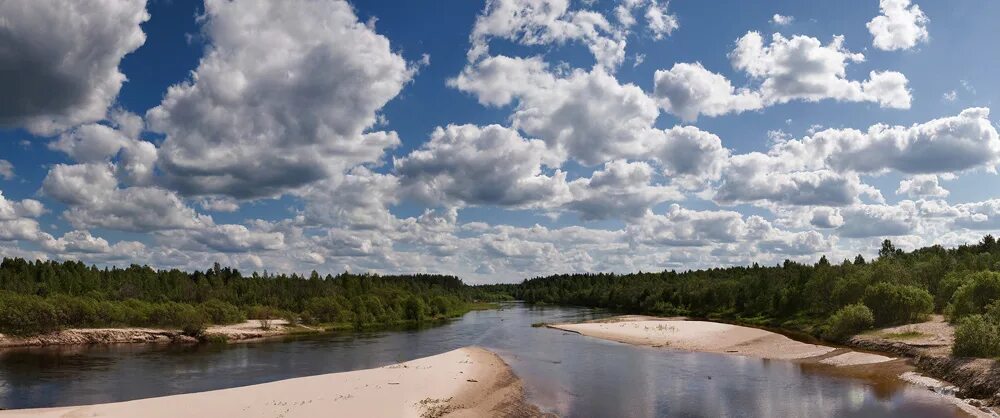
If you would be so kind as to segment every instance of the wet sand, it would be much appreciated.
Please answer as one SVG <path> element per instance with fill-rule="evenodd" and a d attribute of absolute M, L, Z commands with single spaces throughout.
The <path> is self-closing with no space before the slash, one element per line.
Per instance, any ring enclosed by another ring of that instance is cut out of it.
<path fill-rule="evenodd" d="M 1 418 L 108 417 L 181 417 L 190 418 L 231 416 L 250 417 L 282 417 L 287 418 L 325 416 L 408 417 L 446 417 L 539 416 L 538 410 L 525 402 L 521 382 L 498 356 L 482 348 L 468 347 L 441 354 L 380 368 L 291 379 L 236 388 L 96 405 L 0 411 Z"/>

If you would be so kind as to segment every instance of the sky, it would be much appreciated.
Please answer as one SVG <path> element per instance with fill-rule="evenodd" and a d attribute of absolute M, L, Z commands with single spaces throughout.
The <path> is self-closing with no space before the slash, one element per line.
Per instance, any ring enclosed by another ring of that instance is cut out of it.
<path fill-rule="evenodd" d="M 511 282 L 555 273 L 659 271 L 738 265 L 873 257 L 886 237 L 902 249 L 972 243 L 1000 229 L 1000 134 L 992 104 L 1000 98 L 998 30 L 1000 3 L 989 0 L 922 1 L 604 0 L 451 0 L 391 2 L 374 0 L 79 0 L 0 3 L 0 253 L 5 257 L 82 261 L 90 264 L 204 270 L 216 262 L 250 272 L 452 273 L 471 283 Z"/>

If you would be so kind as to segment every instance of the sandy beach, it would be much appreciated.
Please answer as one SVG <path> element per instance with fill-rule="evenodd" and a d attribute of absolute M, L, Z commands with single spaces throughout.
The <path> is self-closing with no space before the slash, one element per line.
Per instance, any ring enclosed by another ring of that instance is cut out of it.
<path fill-rule="evenodd" d="M 589 336 L 631 344 L 694 351 L 721 353 L 768 359 L 790 360 L 811 359 L 834 366 L 850 366 L 886 362 L 894 358 L 878 355 L 851 351 L 820 345 L 804 343 L 770 331 L 754 328 L 714 322 L 628 316 L 593 322 L 570 324 L 555 324 L 550 327 Z"/>
<path fill-rule="evenodd" d="M 298 378 L 236 388 L 96 405 L 0 411 L 1 418 L 110 417 L 183 417 L 187 418 L 236 416 L 245 417 L 281 417 L 285 418 L 322 416 L 367 417 L 446 417 L 540 416 L 537 409 L 525 403 L 521 382 L 498 356 L 482 348 L 468 347 L 433 356 L 373 369 Z"/>

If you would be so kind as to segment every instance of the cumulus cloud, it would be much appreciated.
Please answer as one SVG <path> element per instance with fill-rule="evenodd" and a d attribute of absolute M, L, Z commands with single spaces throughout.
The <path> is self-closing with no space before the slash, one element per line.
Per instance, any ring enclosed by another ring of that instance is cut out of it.
<path fill-rule="evenodd" d="M 656 70 L 654 77 L 654 95 L 663 109 L 688 121 L 696 120 L 699 114 L 710 116 L 717 116 L 729 113 L 739 113 L 749 110 L 756 110 L 764 107 L 761 95 L 746 88 L 736 89 L 724 76 L 712 72 L 704 68 L 701 63 L 677 63 L 669 70 Z"/>
<path fill-rule="evenodd" d="M 835 230 L 840 236 L 851 238 L 876 237 L 886 237 L 907 235 L 913 232 L 918 222 L 912 201 L 905 201 L 896 206 L 882 205 L 860 205 L 842 210 L 843 224 Z"/>
<path fill-rule="evenodd" d="M 147 185 L 152 182 L 157 158 L 157 149 L 152 143 L 137 139 L 142 127 L 142 119 L 132 113 L 116 112 L 112 118 L 112 126 L 97 124 L 86 124 L 75 128 L 60 135 L 58 139 L 48 144 L 49 149 L 63 152 L 77 162 L 85 163 L 114 162 L 118 175 L 130 184 Z"/>
<path fill-rule="evenodd" d="M 400 55 L 392 52 L 389 40 L 359 21 L 347 1 L 311 1 L 275 2 L 263 0 L 226 1 L 210 0 L 205 3 L 205 32 L 209 45 L 191 79 L 171 87 L 160 105 L 146 112 L 150 128 L 165 135 L 157 161 L 165 176 L 164 183 L 186 195 L 221 195 L 243 198 L 274 196 L 330 176 L 361 163 L 377 161 L 385 149 L 400 143 L 395 133 L 365 132 L 376 123 L 379 110 L 399 93 L 415 72 Z"/>
<path fill-rule="evenodd" d="M 912 48 L 921 42 L 925 42 L 930 38 L 926 26 L 929 20 L 917 4 L 910 5 L 910 0 L 880 0 L 879 4 L 881 13 L 870 21 L 866 25 L 873 38 L 873 45 L 877 48 L 883 50 L 903 50 Z"/>
<path fill-rule="evenodd" d="M 73 226 L 80 229 L 99 227 L 129 231 L 144 232 L 169 229 L 197 227 L 211 221 L 190 208 L 173 192 L 155 187 L 135 187 L 119 188 L 114 165 L 109 163 L 86 163 L 72 165 L 60 164 L 54 165 L 43 181 L 42 191 L 48 196 L 70 206 L 62 215 Z"/>
<path fill-rule="evenodd" d="M 16 241 L 21 240 L 37 242 L 52 238 L 46 233 L 42 232 L 36 219 L 44 213 L 45 209 L 41 202 L 31 199 L 26 199 L 19 201 L 8 200 L 0 191 L 0 241 Z"/>
<path fill-rule="evenodd" d="M 862 196 L 881 201 L 882 197 L 877 189 L 863 183 L 857 174 L 849 173 L 839 173 L 828 169 L 810 170 L 788 169 L 787 162 L 775 157 L 759 153 L 751 153 L 733 156 L 722 176 L 722 182 L 715 191 L 714 200 L 727 204 L 743 202 L 758 202 L 762 201 L 795 205 L 810 205 L 842 206 L 858 203 Z"/>
<path fill-rule="evenodd" d="M 765 107 L 797 100 L 812 102 L 828 99 L 851 102 L 875 102 L 881 107 L 906 109 L 910 107 L 911 96 L 906 76 L 896 71 L 871 71 L 867 80 L 848 80 L 846 70 L 848 63 L 864 61 L 864 55 L 845 50 L 843 36 L 837 36 L 825 46 L 816 38 L 800 35 L 787 38 L 778 33 L 773 34 L 770 43 L 766 44 L 760 32 L 751 31 L 737 40 L 735 49 L 728 54 L 733 67 L 746 73 L 756 85 L 737 89 L 725 76 L 704 68 L 701 63 L 678 63 L 668 70 L 658 70 L 654 75 L 654 96 L 663 109 L 688 121 L 695 120 L 700 115 L 713 116 L 761 109 Z"/>
<path fill-rule="evenodd" d="M 0 81 L 0 91 L 4 91 L 4 99 L 0 104 L 0 126 L 24 128 L 35 134 L 50 135 L 76 125 L 104 119 L 108 108 L 113 102 L 126 78 L 118 69 L 123 57 L 143 45 L 146 38 L 139 25 L 149 19 L 145 0 L 82 0 L 67 3 L 39 1 L 20 2 L 10 1 L 0 2 L 0 68 L 4 68 L 4 76 Z"/>
<path fill-rule="evenodd" d="M 511 117 L 512 127 L 544 141 L 550 149 L 563 156 L 568 156 L 587 165 L 596 165 L 613 159 L 633 156 L 644 151 L 641 132 L 651 128 L 659 113 L 655 102 L 634 84 L 621 84 L 610 74 L 599 68 L 589 71 L 575 70 L 565 77 L 558 77 L 547 70 L 547 65 L 539 58 L 514 58 L 499 56 L 487 58 L 465 70 L 449 83 L 458 89 L 475 94 L 481 103 L 496 106 L 504 106 L 516 101 L 516 106 Z"/>
<path fill-rule="evenodd" d="M 654 169 L 645 162 L 627 162 L 623 160 L 615 160 L 605 164 L 603 169 L 595 171 L 590 178 L 574 180 L 569 186 L 573 201 L 566 204 L 567 208 L 579 212 L 584 220 L 615 218 L 633 219 L 645 215 L 651 207 L 658 203 L 670 200 L 682 200 L 684 195 L 671 186 L 653 185 Z"/>
<path fill-rule="evenodd" d="M 654 38 L 658 40 L 669 35 L 675 30 L 679 29 L 679 23 L 676 15 L 669 14 L 667 10 L 668 2 L 660 4 L 656 0 L 652 0 L 646 10 L 645 15 L 648 26 Z"/>
<path fill-rule="evenodd" d="M 871 126 L 866 132 L 850 129 L 830 129 L 819 132 L 800 141 L 790 141 L 781 145 L 782 151 L 802 159 L 825 162 L 835 169 L 877 173 L 886 170 L 896 170 L 904 173 L 919 174 L 957 172 L 982 167 L 992 171 L 1000 159 L 1000 135 L 989 119 L 990 110 L 986 108 L 970 108 L 962 111 L 959 115 L 935 119 L 908 127 L 879 124 Z"/>
<path fill-rule="evenodd" d="M 570 10 L 570 2 L 566 0 L 492 0 L 487 2 L 484 10 L 477 18 L 470 37 L 471 46 L 468 52 L 469 61 L 474 62 L 489 54 L 489 40 L 494 37 L 529 46 L 561 44 L 571 41 L 583 42 L 590 50 L 598 64 L 611 72 L 624 61 L 626 42 L 619 33 L 602 14 L 589 10 Z M 660 30 L 667 31 L 669 16 L 660 16 L 658 22 Z"/>
<path fill-rule="evenodd" d="M 908 90 L 906 77 L 898 72 L 871 72 L 867 81 L 849 80 L 846 75 L 847 63 L 864 61 L 864 55 L 845 50 L 843 36 L 835 36 L 830 43 L 823 45 L 818 39 L 798 34 L 788 39 L 778 33 L 773 34 L 770 43 L 766 44 L 760 33 L 751 31 L 736 41 L 736 47 L 729 56 L 735 68 L 743 71 L 760 82 L 760 92 L 766 104 L 785 103 L 793 100 L 816 101 L 827 99 L 856 102 L 876 102 L 882 107 L 906 109 L 910 107 L 911 96 Z"/>
<path fill-rule="evenodd" d="M 435 129 L 427 143 L 407 156 L 394 161 L 395 169 L 410 192 L 427 202 L 453 202 L 458 204 L 527 207 L 556 203 L 568 194 L 564 173 L 557 171 L 552 175 L 542 173 L 543 166 L 558 166 L 561 161 L 551 156 L 543 141 L 524 139 L 514 130 L 495 125 L 480 127 L 473 125 L 451 125 Z"/>
<path fill-rule="evenodd" d="M 735 242 L 744 238 L 755 227 L 762 226 L 763 218 L 755 217 L 750 224 L 736 211 L 696 211 L 683 208 L 677 204 L 672 204 L 665 214 L 652 214 L 627 227 L 629 239 L 634 244 L 640 244 L 660 246 L 704 246 L 714 243 L 722 243 Z"/>
<path fill-rule="evenodd" d="M 48 239 L 42 242 L 42 247 L 60 259 L 84 259 L 88 262 L 100 262 L 104 263 L 117 261 L 121 262 L 132 263 L 140 259 L 144 259 L 149 256 L 147 248 L 143 243 L 135 241 L 121 241 L 111 244 L 106 239 L 92 235 L 89 231 L 79 230 L 73 230 L 56 239 Z"/>
<path fill-rule="evenodd" d="M 918 175 L 908 179 L 901 180 L 898 188 L 895 194 L 902 195 L 907 195 L 914 198 L 925 197 L 936 197 L 941 198 L 949 196 L 949 191 L 939 185 L 938 176 L 934 175 Z"/>
<path fill-rule="evenodd" d="M 989 230 L 1000 229 L 1000 199 L 990 199 L 985 201 L 958 204 L 953 207 L 957 213 L 954 219 L 954 226 L 976 230 Z"/>

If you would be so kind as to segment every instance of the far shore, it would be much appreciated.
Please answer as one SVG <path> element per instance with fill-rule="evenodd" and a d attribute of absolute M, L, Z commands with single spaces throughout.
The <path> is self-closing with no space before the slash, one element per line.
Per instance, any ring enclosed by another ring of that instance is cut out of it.
<path fill-rule="evenodd" d="M 17 336 L 0 334 L 0 348 L 31 347 L 62 345 L 114 344 L 139 343 L 197 343 L 200 339 L 182 334 L 182 330 L 172 329 L 133 327 L 122 327 L 120 328 L 78 328 L 62 330 L 34 336 Z M 213 325 L 206 328 L 202 339 L 207 340 L 232 342 L 247 341 L 284 336 L 292 334 L 321 332 L 325 330 L 302 325 L 292 325 L 284 320 L 274 319 L 263 323 L 259 320 L 249 320 L 242 323 L 225 325 Z"/>
<path fill-rule="evenodd" d="M 369 417 L 436 417 L 542 416 L 538 409 L 526 403 L 521 382 L 499 356 L 482 348 L 466 347 L 441 354 L 379 368 L 290 379 L 242 387 L 113 403 L 81 406 L 0 411 L 1 418 L 49 418 L 75 416 L 119 418 L 144 417 L 183 417 L 190 418 L 234 416 L 247 417 L 283 417 L 287 418 L 320 416 Z"/>

